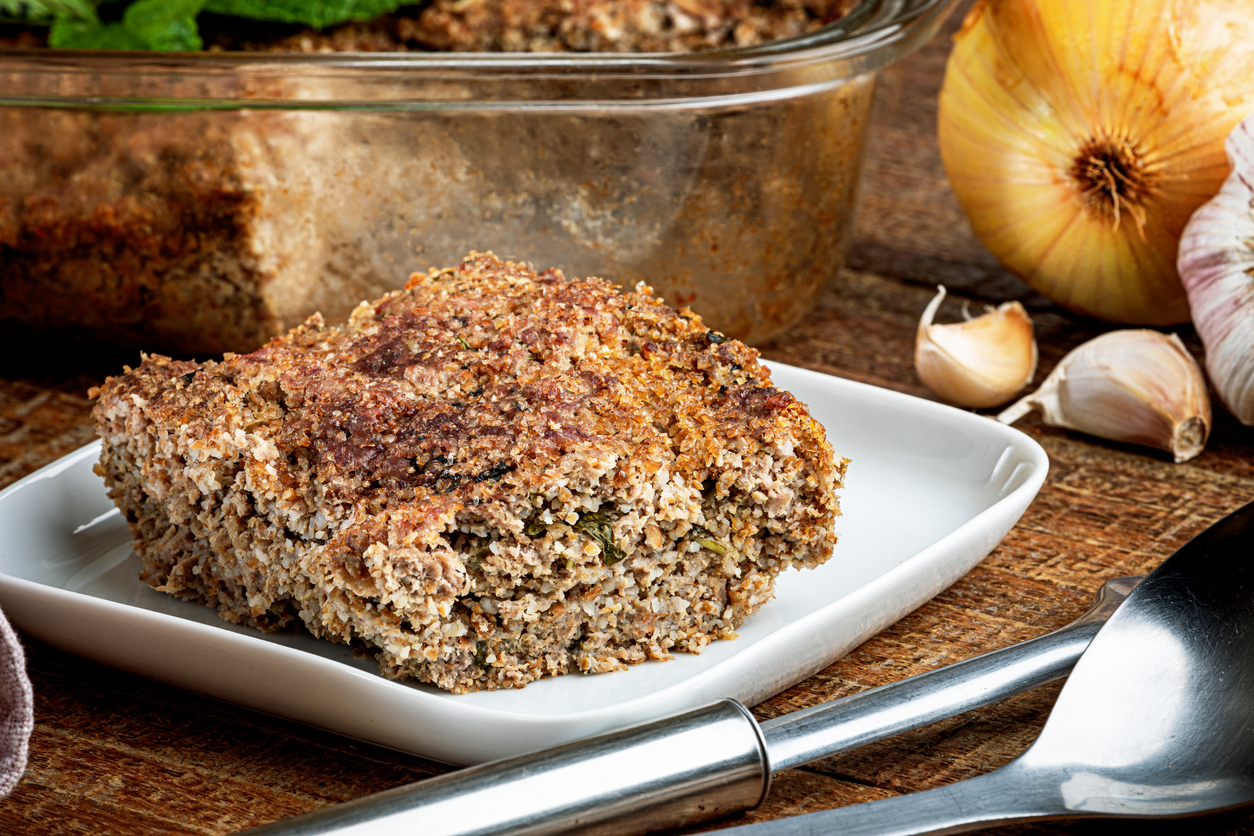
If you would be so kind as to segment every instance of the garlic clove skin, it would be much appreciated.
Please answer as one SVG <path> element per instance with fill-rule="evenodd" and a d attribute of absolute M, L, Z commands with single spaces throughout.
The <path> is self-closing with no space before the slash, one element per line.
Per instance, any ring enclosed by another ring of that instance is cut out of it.
<path fill-rule="evenodd" d="M 1064 357 L 1038 389 L 999 414 L 996 419 L 1009 425 L 1034 409 L 1040 410 L 1045 424 L 1075 430 L 1111 440 L 1154 447 L 1170 452 L 1177 463 L 1193 458 L 1203 450 L 1211 428 L 1211 411 L 1203 371 L 1177 336 L 1139 329 L 1109 332 L 1083 344 Z"/>
<path fill-rule="evenodd" d="M 980 316 L 959 323 L 936 325 L 932 321 L 947 291 L 941 286 L 922 316 L 916 334 L 915 366 L 920 380 L 942 399 L 956 405 L 971 408 L 986 408 L 1004 404 L 1017 394 L 1034 377 L 1037 361 L 1037 349 L 1031 320 L 1020 302 L 1008 302 Z"/>
<path fill-rule="evenodd" d="M 1254 211 L 1254 116 L 1245 119 L 1229 136 L 1226 146 L 1232 171 L 1216 196 L 1193 214 L 1181 237 L 1177 267 L 1188 296 L 1196 329 L 1206 349 L 1206 368 L 1221 400 L 1242 423 L 1254 426 Z"/>

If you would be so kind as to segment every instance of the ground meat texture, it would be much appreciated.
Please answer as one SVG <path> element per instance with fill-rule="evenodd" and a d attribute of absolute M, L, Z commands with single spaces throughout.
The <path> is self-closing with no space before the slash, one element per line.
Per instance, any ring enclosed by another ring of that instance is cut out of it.
<path fill-rule="evenodd" d="M 257 351 L 205 364 L 153 356 L 101 386 L 93 415 L 104 445 L 99 471 L 132 528 L 145 582 L 162 591 L 208 603 L 228 620 L 270 630 L 301 624 L 316 636 L 365 648 L 389 677 L 411 677 L 456 692 L 521 686 L 542 676 L 611 670 L 733 637 L 735 629 L 770 598 L 776 575 L 789 566 L 814 567 L 830 557 L 844 467 L 801 402 L 773 387 L 754 350 L 707 329 L 695 314 L 666 307 L 644 286 L 623 294 L 601 279 L 574 279 L 473 253 L 455 268 L 415 275 L 403 289 L 358 307 L 343 327 L 326 326 L 318 315 Z"/>
<path fill-rule="evenodd" d="M 286 35 L 250 36 L 249 27 L 223 19 L 216 30 L 206 32 L 209 49 L 317 52 L 378 51 L 603 52 L 695 52 L 749 46 L 815 31 L 848 13 L 857 0 L 596 0 L 438 0 L 406 7 L 372 21 L 348 23 L 319 32 L 308 30 Z"/>
<path fill-rule="evenodd" d="M 198 29 L 208 51 L 352 52 L 457 51 L 528 52 L 696 52 L 750 46 L 815 31 L 847 14 L 859 0 L 431 0 L 402 7 L 369 21 L 349 22 L 318 31 L 298 26 L 203 13 L 198 16 Z M 37 48 L 47 46 L 47 27 L 0 26 L 0 48 Z"/>

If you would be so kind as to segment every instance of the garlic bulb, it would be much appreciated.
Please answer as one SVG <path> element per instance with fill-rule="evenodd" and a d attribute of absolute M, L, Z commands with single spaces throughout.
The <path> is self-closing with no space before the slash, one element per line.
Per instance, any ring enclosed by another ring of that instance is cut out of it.
<path fill-rule="evenodd" d="M 1112 440 L 1156 447 L 1170 452 L 1177 463 L 1190 459 L 1202 451 L 1211 427 L 1211 412 L 1203 372 L 1177 336 L 1139 329 L 1114 331 L 1090 340 L 1067 354 L 1035 392 L 1025 397 L 998 415 L 998 420 L 1009 425 L 1033 409 L 1039 409 L 1046 424 L 1080 431 Z"/>
<path fill-rule="evenodd" d="M 943 160 L 956 194 L 978 237 L 1003 264 L 1035 289 L 1070 309 L 1117 322 L 1165 325 L 1189 320 L 1187 300 L 1176 271 L 1176 243 L 1191 213 L 1217 191 L 1228 171 L 1222 140 L 1254 107 L 1254 6 L 1250 0 L 984 0 L 975 5 L 955 39 L 940 98 L 939 137 Z"/>
<path fill-rule="evenodd" d="M 1243 121 L 1228 138 L 1226 146 L 1233 170 L 1217 195 L 1194 214 L 1181 237 L 1177 264 L 1189 299 L 1195 326 L 1205 346 L 1207 371 L 1221 399 L 1242 423 L 1254 426 L 1254 207 L 1254 116 Z"/>
<path fill-rule="evenodd" d="M 1037 361 L 1037 352 L 1032 323 L 1022 305 L 1017 302 L 1006 303 L 980 316 L 960 323 L 935 325 L 933 319 L 946 294 L 945 288 L 941 286 L 922 316 L 916 334 L 915 366 L 921 381 L 945 401 L 964 407 L 983 408 L 1003 404 L 1019 392 L 1034 375 Z"/>

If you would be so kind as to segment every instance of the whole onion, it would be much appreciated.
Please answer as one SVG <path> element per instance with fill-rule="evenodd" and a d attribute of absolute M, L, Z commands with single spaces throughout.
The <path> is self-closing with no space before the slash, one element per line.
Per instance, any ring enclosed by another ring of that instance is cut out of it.
<path fill-rule="evenodd" d="M 1119 322 L 1165 325 L 1189 320 L 1188 304 L 1176 270 L 1177 241 L 1191 213 L 1218 190 L 1228 171 L 1222 140 L 1254 107 L 1254 0 L 984 0 L 974 7 L 956 38 L 940 97 L 939 136 L 943 160 L 956 194 L 978 237 L 1007 267 L 1035 289 L 1073 310 Z"/>

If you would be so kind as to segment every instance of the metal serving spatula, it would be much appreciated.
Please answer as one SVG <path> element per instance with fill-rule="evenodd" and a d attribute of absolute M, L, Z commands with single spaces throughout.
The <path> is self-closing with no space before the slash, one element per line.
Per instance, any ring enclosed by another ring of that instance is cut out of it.
<path fill-rule="evenodd" d="M 1254 506 L 1253 502 L 1207 529 L 1149 575 L 1094 638 L 1062 691 L 1040 736 L 1023 755 L 998 770 L 923 792 L 719 831 L 727 836 L 916 836 L 960 833 L 1001 824 L 1062 818 L 1181 818 L 1254 804 Z"/>
<path fill-rule="evenodd" d="M 1053 633 L 874 689 L 759 724 L 742 704 L 729 699 L 671 718 L 521 756 L 473 767 L 246 831 L 249 836 L 278 836 L 418 834 L 436 836 L 642 833 L 686 825 L 754 807 L 767 795 L 772 774 L 997 701 L 1066 675 L 1107 618 L 1142 578 L 1132 577 L 1107 581 L 1087 614 Z"/>

